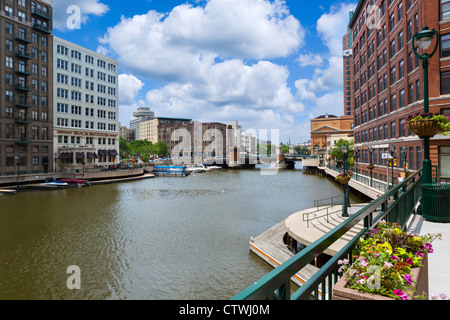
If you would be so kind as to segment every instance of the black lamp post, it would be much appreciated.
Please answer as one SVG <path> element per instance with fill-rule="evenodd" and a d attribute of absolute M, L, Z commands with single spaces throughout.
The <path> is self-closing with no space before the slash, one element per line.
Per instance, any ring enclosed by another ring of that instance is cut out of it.
<path fill-rule="evenodd" d="M 403 155 L 404 166 L 405 180 L 407 177 L 407 155 L 408 147 L 405 145 L 401 150 Z"/>
<path fill-rule="evenodd" d="M 394 159 L 395 147 L 392 143 L 389 147 L 389 150 L 392 158 L 390 159 L 391 161 L 391 187 L 395 186 L 394 185 Z"/>
<path fill-rule="evenodd" d="M 426 26 L 422 28 L 421 32 L 414 34 L 412 41 L 413 41 L 412 46 L 414 54 L 420 59 L 422 60 L 424 83 L 423 87 L 424 89 L 424 95 L 423 99 L 424 107 L 424 112 L 427 113 L 429 112 L 429 104 L 428 81 L 428 73 L 429 59 L 433 56 L 437 49 L 439 42 L 439 33 L 434 29 L 430 30 Z M 423 171 L 423 177 L 422 179 L 423 183 L 431 183 L 432 177 L 431 171 L 430 148 L 430 137 L 423 137 L 424 141 L 424 148 Z M 419 55 L 416 49 L 415 44 L 415 40 L 417 40 L 421 49 L 426 51 L 430 46 L 432 41 L 436 36 L 436 43 L 434 48 L 431 54 L 426 53 Z"/>
<path fill-rule="evenodd" d="M 344 196 L 343 207 L 342 216 L 345 217 L 349 217 L 348 212 L 348 208 L 347 210 L 348 204 L 348 183 L 346 184 L 344 184 Z M 340 148 L 341 154 L 342 154 L 343 162 L 344 169 L 343 174 L 346 175 L 347 169 L 347 163 L 348 149 L 347 145 L 343 144 Z"/>
<path fill-rule="evenodd" d="M 371 146 L 369 146 L 369 150 L 370 160 L 370 167 L 369 165 L 370 171 L 370 185 L 372 188 L 373 182 L 373 172 L 372 174 L 373 168 L 373 149 L 375 149 Z"/>

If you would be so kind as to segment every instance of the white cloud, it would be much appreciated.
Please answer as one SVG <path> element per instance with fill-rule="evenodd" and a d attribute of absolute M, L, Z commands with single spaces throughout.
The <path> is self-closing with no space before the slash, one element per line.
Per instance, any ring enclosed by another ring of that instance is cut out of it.
<path fill-rule="evenodd" d="M 125 74 L 121 74 L 119 77 L 119 94 L 120 104 L 133 104 L 137 95 L 144 85 L 144 83 L 136 77 L 132 75 Z"/>
<path fill-rule="evenodd" d="M 354 9 L 357 4 L 341 4 L 332 6 L 329 13 L 324 13 L 317 21 L 316 29 L 324 45 L 328 48 L 328 52 L 321 55 L 323 68 L 320 68 L 319 60 L 315 61 L 316 54 L 308 53 L 300 56 L 298 60 L 301 66 L 302 61 L 310 61 L 309 59 L 315 62 L 317 67 L 310 78 L 299 79 L 294 83 L 297 90 L 297 96 L 303 99 L 312 101 L 312 108 L 309 108 L 308 112 L 315 117 L 328 112 L 329 114 L 342 115 L 344 109 L 343 92 L 343 60 L 342 55 L 343 51 L 342 44 L 342 37 L 346 33 L 349 15 L 349 10 Z M 306 66 L 306 62 L 302 63 Z"/>
<path fill-rule="evenodd" d="M 158 78 L 168 81 L 184 81 L 202 78 L 203 74 L 219 59 L 224 60 L 232 58 L 247 59 L 265 59 L 288 56 L 303 44 L 304 32 L 299 21 L 289 14 L 287 7 L 283 1 L 239 0 L 210 0 L 204 7 L 185 4 L 177 6 L 167 15 L 152 11 L 142 15 L 136 15 L 130 18 L 122 17 L 119 24 L 109 29 L 101 44 L 116 54 L 124 66 L 130 69 L 133 73 L 148 77 Z"/>
<path fill-rule="evenodd" d="M 71 0 L 54 0 L 53 15 L 53 27 L 59 30 L 64 31 L 68 30 L 67 24 L 67 20 L 73 15 L 73 12 L 67 13 L 67 9 L 71 6 L 76 5 L 80 10 L 81 15 L 80 19 L 82 24 L 86 23 L 91 15 L 97 16 L 101 16 L 110 10 L 109 9 L 108 5 L 101 3 L 102 0 L 79 0 L 75 1 Z"/>
<path fill-rule="evenodd" d="M 308 54 L 302 54 L 298 57 L 296 61 L 298 62 L 301 67 L 312 66 L 320 66 L 323 62 L 324 61 L 322 57 L 320 55 L 311 53 L 306 53 Z"/>

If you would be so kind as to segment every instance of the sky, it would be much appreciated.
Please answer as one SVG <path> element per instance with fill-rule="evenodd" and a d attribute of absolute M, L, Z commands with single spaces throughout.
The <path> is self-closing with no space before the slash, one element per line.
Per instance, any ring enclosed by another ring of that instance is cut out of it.
<path fill-rule="evenodd" d="M 327 113 L 342 117 L 344 110 L 343 88 L 342 37 L 346 33 L 350 10 L 356 9 L 357 1 L 255 0 L 134 0 L 130 1 L 108 0 L 54 0 L 54 35 L 115 59 L 119 61 L 119 121 L 128 127 L 134 111 L 140 106 L 150 107 L 157 117 L 181 117 L 206 122 L 221 122 L 227 124 L 236 119 L 245 131 L 252 132 L 259 137 L 295 145 L 310 139 L 310 119 Z"/>

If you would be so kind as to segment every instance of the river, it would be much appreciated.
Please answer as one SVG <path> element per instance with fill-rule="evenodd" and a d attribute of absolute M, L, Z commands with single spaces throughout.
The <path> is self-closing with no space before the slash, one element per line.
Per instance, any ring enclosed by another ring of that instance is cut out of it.
<path fill-rule="evenodd" d="M 173 178 L 155 178 L 138 181 L 50 191 L 26 191 L 13 195 L 0 195 L 0 299 L 169 299 L 216 300 L 229 299 L 273 269 L 249 250 L 249 241 L 297 211 L 312 207 L 314 200 L 343 194 L 341 187 L 327 178 L 301 172 L 301 162 L 294 170 L 284 170 L 272 175 L 263 175 L 260 170 L 222 170 Z M 68 290 L 67 279 L 72 276 L 66 270 L 73 265 L 79 266 L 80 289 Z M 351 196 L 351 202 L 362 202 L 358 198 Z"/>

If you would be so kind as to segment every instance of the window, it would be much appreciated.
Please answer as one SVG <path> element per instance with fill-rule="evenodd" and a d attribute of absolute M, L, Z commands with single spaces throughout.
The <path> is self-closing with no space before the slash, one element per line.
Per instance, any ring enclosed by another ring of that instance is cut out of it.
<path fill-rule="evenodd" d="M 391 67 L 390 76 L 390 83 L 391 85 L 395 83 L 396 81 L 396 68 L 395 65 L 392 69 Z"/>
<path fill-rule="evenodd" d="M 399 137 L 404 137 L 406 132 L 405 127 L 406 120 L 404 118 L 399 120 Z"/>
<path fill-rule="evenodd" d="M 390 125 L 391 130 L 390 137 L 392 139 L 396 137 L 396 122 L 394 121 L 392 121 Z"/>
<path fill-rule="evenodd" d="M 450 0 L 442 0 L 440 1 L 441 9 L 441 20 L 445 20 L 450 18 Z"/>
<path fill-rule="evenodd" d="M 410 104 L 414 102 L 414 101 L 413 84 L 411 84 L 413 83 L 409 84 L 408 89 L 408 104 Z"/>
<path fill-rule="evenodd" d="M 416 83 L 416 101 L 419 100 L 420 100 L 420 80 L 417 80 Z"/>
<path fill-rule="evenodd" d="M 414 167 L 414 147 L 409 147 L 409 152 L 408 163 L 408 167 L 411 169 L 415 168 Z"/>
<path fill-rule="evenodd" d="M 404 62 L 402 59 L 399 63 L 399 79 L 402 79 L 404 76 Z"/>
<path fill-rule="evenodd" d="M 395 110 L 396 110 L 397 106 L 397 103 L 396 98 L 397 100 L 396 94 L 392 94 L 394 95 L 391 95 L 391 110 L 390 110 L 391 112 Z"/>
<path fill-rule="evenodd" d="M 389 32 L 392 31 L 395 26 L 395 14 L 394 12 L 390 15 L 389 20 Z"/>
<path fill-rule="evenodd" d="M 401 108 L 405 106 L 405 90 L 403 89 L 402 88 L 399 92 L 399 108 Z"/>
<path fill-rule="evenodd" d="M 6 5 L 5 6 L 5 15 L 9 17 L 13 17 L 13 8 Z"/>
<path fill-rule="evenodd" d="M 399 32 L 398 37 L 398 51 L 400 51 L 403 47 L 403 30 Z"/>
<path fill-rule="evenodd" d="M 422 167 L 422 150 L 420 146 L 419 146 L 417 147 L 416 148 L 416 170 L 420 170 Z"/>
<path fill-rule="evenodd" d="M 442 58 L 450 56 L 450 34 L 445 34 L 447 35 L 443 35 L 440 37 L 441 41 L 441 56 Z"/>
<path fill-rule="evenodd" d="M 6 67 L 9 68 L 13 68 L 13 58 L 11 57 L 6 57 Z"/>
<path fill-rule="evenodd" d="M 390 44 L 389 48 L 390 54 L 390 58 L 392 58 L 395 54 L 395 39 L 391 41 Z"/>
<path fill-rule="evenodd" d="M 441 94 L 450 94 L 450 71 L 446 71 L 448 72 L 442 72 L 441 75 Z"/>

